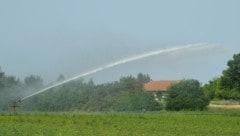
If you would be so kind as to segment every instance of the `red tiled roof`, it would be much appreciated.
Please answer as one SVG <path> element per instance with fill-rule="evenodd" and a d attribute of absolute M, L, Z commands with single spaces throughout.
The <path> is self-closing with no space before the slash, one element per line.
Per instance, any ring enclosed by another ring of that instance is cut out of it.
<path fill-rule="evenodd" d="M 178 80 L 162 80 L 160 81 L 151 81 L 147 83 L 144 84 L 144 87 L 145 91 L 166 91 L 172 84 L 176 84 L 180 81 Z"/>

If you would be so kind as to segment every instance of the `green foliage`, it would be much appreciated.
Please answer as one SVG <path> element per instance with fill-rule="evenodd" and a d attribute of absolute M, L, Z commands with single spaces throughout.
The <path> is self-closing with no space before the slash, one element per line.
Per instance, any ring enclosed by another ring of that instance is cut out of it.
<path fill-rule="evenodd" d="M 221 89 L 218 96 L 217 96 L 218 98 L 231 99 L 240 99 L 240 52 L 239 54 L 235 54 L 233 55 L 233 59 L 228 61 L 227 63 L 228 67 L 227 69 L 223 71 L 223 75 L 221 77 L 220 83 Z"/>
<path fill-rule="evenodd" d="M 231 90 L 233 89 L 240 92 L 240 52 L 239 54 L 235 54 L 233 55 L 233 59 L 228 61 L 227 63 L 228 67 L 229 68 L 223 71 L 223 76 L 221 78 L 221 84 L 223 88 L 226 88 Z"/>
<path fill-rule="evenodd" d="M 86 111 L 135 111 L 147 110 L 145 111 L 160 110 L 162 105 L 155 101 L 152 95 L 147 93 L 143 91 L 143 83 L 136 78 L 131 76 L 126 76 L 128 77 L 123 77 L 118 81 L 110 83 L 95 85 L 93 81 L 91 80 L 87 82 L 83 82 L 83 80 L 74 81 L 55 88 L 33 97 L 28 99 L 23 102 L 25 110 L 50 111 L 69 111 L 73 110 Z"/>
<path fill-rule="evenodd" d="M 22 90 L 22 85 L 20 81 L 13 76 L 9 76 L 5 75 L 5 73 L 0 71 L 0 111 L 5 110 L 7 110 L 9 107 L 9 103 L 13 100 L 17 98 L 17 96 L 20 96 L 20 90 Z"/>
<path fill-rule="evenodd" d="M 171 86 L 168 90 L 168 96 L 166 100 L 166 109 L 169 110 L 179 111 L 180 110 L 201 110 L 205 109 L 209 102 L 209 101 L 205 96 L 203 92 L 200 88 L 200 83 L 196 80 L 183 80 L 176 84 Z"/>
<path fill-rule="evenodd" d="M 221 83 L 221 79 L 220 78 L 216 78 L 214 79 L 209 81 L 209 83 L 204 85 L 203 89 L 204 93 L 208 98 L 212 100 L 212 99 L 217 98 L 219 98 L 223 96 L 222 93 L 222 91 L 220 83 Z"/>
<path fill-rule="evenodd" d="M 4 72 L 0 73 L 0 89 L 7 88 L 7 87 L 16 86 L 20 85 L 20 81 L 18 80 L 13 76 L 6 76 Z"/>
<path fill-rule="evenodd" d="M 152 94 L 145 92 L 142 91 L 127 95 L 126 96 L 122 96 L 117 103 L 116 102 L 114 109 L 115 107 L 116 111 L 154 111 L 161 110 L 163 108 L 162 105 L 155 100 L 154 101 L 154 96 Z"/>
<path fill-rule="evenodd" d="M 77 80 L 79 81 L 74 81 L 70 83 L 65 84 L 65 85 L 54 88 L 47 91 L 43 93 L 30 98 L 24 101 L 23 102 L 23 107 L 25 110 L 29 110 L 48 111 L 67 111 L 76 108 L 76 109 L 79 107 L 77 107 L 80 101 L 85 99 L 82 96 L 81 98 L 82 91 L 81 91 L 86 85 L 81 81 L 83 80 Z"/>
<path fill-rule="evenodd" d="M 225 99 L 240 99 L 240 94 L 239 90 L 235 88 L 231 89 L 222 88 L 224 89 L 220 89 L 216 94 L 216 98 Z"/>
<path fill-rule="evenodd" d="M 211 81 L 209 81 L 209 83 L 204 86 L 204 93 L 211 99 L 217 98 L 220 99 L 240 99 L 240 54 L 234 54 L 233 57 L 233 59 L 228 61 L 227 63 L 228 67 L 227 69 L 223 71 L 223 75 L 219 78 L 217 78 Z"/>
<path fill-rule="evenodd" d="M 43 87 L 43 81 L 41 77 L 39 76 L 33 75 L 31 75 L 29 76 L 24 79 L 24 83 L 27 88 L 32 89 L 39 89 Z"/>
<path fill-rule="evenodd" d="M 130 76 L 126 76 L 128 77 L 124 77 L 120 78 L 119 84 L 120 84 L 121 87 L 122 85 L 122 89 L 129 90 L 142 90 L 143 88 L 143 83 L 138 80 L 134 77 Z"/>
<path fill-rule="evenodd" d="M 151 81 L 151 79 L 149 75 L 147 74 L 139 73 L 137 76 L 137 78 L 140 82 L 145 83 L 146 83 L 150 81 Z"/>
<path fill-rule="evenodd" d="M 64 80 L 66 78 L 62 75 L 59 75 L 58 79 L 57 77 L 57 82 L 60 82 Z"/>

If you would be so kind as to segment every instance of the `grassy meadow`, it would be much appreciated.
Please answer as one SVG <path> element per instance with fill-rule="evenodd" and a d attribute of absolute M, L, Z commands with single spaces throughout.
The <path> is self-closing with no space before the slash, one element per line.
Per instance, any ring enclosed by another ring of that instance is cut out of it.
<path fill-rule="evenodd" d="M 167 136 L 207 136 L 240 136 L 240 109 L 227 109 L 209 108 L 210 110 L 201 112 L 200 111 L 194 112 L 185 111 L 177 112 L 167 112 L 133 113 L 81 113 L 77 112 L 57 113 L 23 113 L 15 115 L 4 113 L 0 114 L 0 135 L 3 136 L 160 136 L 158 135 Z"/>

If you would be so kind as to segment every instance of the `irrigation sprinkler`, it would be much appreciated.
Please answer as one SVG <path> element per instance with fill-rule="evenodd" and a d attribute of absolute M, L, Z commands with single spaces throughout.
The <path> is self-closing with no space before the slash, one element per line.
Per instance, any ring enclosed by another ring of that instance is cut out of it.
<path fill-rule="evenodd" d="M 20 103 L 22 102 L 20 98 L 19 100 L 13 100 L 10 105 L 11 109 L 13 109 L 13 114 L 16 115 L 17 113 L 17 108 L 20 107 Z"/>

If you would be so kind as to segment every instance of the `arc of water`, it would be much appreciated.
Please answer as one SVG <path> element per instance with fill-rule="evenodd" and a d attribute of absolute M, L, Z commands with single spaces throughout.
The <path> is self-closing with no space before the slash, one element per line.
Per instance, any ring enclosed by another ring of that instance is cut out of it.
<path fill-rule="evenodd" d="M 24 97 L 18 101 L 22 101 L 28 98 L 36 95 L 46 91 L 53 88 L 69 82 L 80 78 L 83 77 L 99 72 L 116 66 L 130 62 L 138 60 L 149 57 L 164 53 L 167 53 L 176 51 L 190 48 L 194 47 L 203 46 L 201 45 L 206 45 L 206 43 L 201 43 L 197 44 L 190 44 L 183 46 L 170 48 L 164 49 L 162 49 L 150 52 L 142 54 L 132 57 L 120 60 L 103 66 L 97 68 L 84 73 L 80 74 L 76 76 L 65 80 L 61 82 L 57 83 L 53 85 L 40 90 L 34 93 Z"/>

